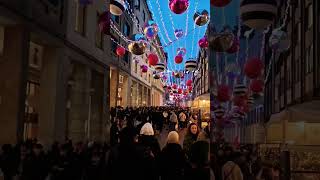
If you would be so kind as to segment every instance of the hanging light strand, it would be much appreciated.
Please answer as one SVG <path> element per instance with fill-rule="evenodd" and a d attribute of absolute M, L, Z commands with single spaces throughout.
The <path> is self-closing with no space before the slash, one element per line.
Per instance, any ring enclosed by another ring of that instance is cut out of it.
<path fill-rule="evenodd" d="M 194 47 L 194 41 L 195 35 L 195 31 L 193 31 L 192 44 L 191 57 L 193 55 Z M 195 5 L 194 13 L 195 15 L 198 5 L 198 0 L 196 0 Z M 196 23 L 194 23 L 194 28 L 193 26 L 194 30 L 196 27 Z"/>
<path fill-rule="evenodd" d="M 162 13 L 161 8 L 159 1 L 160 0 L 156 0 L 157 6 L 158 6 L 158 10 L 160 17 L 161 22 L 163 26 L 164 30 L 166 36 L 170 43 L 171 41 L 172 43 L 172 41 L 169 36 L 168 33 L 168 31 L 167 30 L 164 22 Z"/>

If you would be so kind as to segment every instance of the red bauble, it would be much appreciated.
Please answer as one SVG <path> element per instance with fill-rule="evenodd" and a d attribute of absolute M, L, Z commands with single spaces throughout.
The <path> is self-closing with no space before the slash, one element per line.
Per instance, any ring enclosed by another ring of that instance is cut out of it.
<path fill-rule="evenodd" d="M 183 61 L 183 57 L 179 55 L 178 54 L 175 58 L 175 63 L 178 64 L 182 63 Z"/>
<path fill-rule="evenodd" d="M 188 95 L 189 92 L 186 90 L 186 92 L 185 90 L 183 94 L 186 95 L 184 96 Z"/>
<path fill-rule="evenodd" d="M 192 86 L 189 86 L 188 89 L 190 91 L 192 91 Z"/>
<path fill-rule="evenodd" d="M 121 57 L 125 55 L 126 51 L 124 47 L 120 46 L 118 46 L 116 50 L 116 54 Z"/>
<path fill-rule="evenodd" d="M 236 37 L 233 41 L 232 45 L 226 52 L 230 54 L 232 54 L 238 52 L 240 49 L 240 44 L 238 39 Z"/>
<path fill-rule="evenodd" d="M 265 83 L 261 80 L 254 79 L 256 80 L 252 80 L 250 84 L 250 88 L 252 92 L 257 93 L 259 93 L 263 91 L 264 84 Z"/>
<path fill-rule="evenodd" d="M 244 70 L 244 71 L 247 77 L 252 78 L 250 79 L 254 79 L 260 76 L 262 72 L 264 66 L 262 61 L 258 58 L 252 58 L 248 60 L 247 61 L 245 65 Z"/>
<path fill-rule="evenodd" d="M 144 65 L 142 65 L 141 68 L 142 73 L 144 73 L 148 72 L 148 66 Z"/>
<path fill-rule="evenodd" d="M 172 87 L 173 89 L 177 89 L 177 85 L 175 84 L 173 84 Z"/>
<path fill-rule="evenodd" d="M 209 45 L 209 43 L 206 37 L 202 37 L 204 38 L 201 38 L 198 42 L 199 47 L 203 48 L 207 48 Z"/>
<path fill-rule="evenodd" d="M 247 97 L 243 96 L 235 96 L 233 99 L 233 104 L 236 106 L 241 107 L 247 104 Z"/>
<path fill-rule="evenodd" d="M 186 85 L 188 86 L 192 86 L 192 79 L 191 81 L 190 79 L 186 81 Z"/>
<path fill-rule="evenodd" d="M 157 55 L 152 53 L 153 54 L 150 54 L 148 55 L 149 65 L 154 66 L 158 63 L 159 59 L 158 61 L 158 56 Z"/>
<path fill-rule="evenodd" d="M 170 93 L 171 96 L 173 96 L 173 93 Z"/>
<path fill-rule="evenodd" d="M 180 87 L 178 90 L 178 94 L 182 94 L 182 89 Z"/>
<path fill-rule="evenodd" d="M 218 92 L 217 99 L 221 102 L 225 102 L 230 100 L 230 88 L 226 85 L 220 85 L 218 88 Z"/>
<path fill-rule="evenodd" d="M 171 86 L 168 86 L 167 89 L 170 90 L 171 90 Z"/>
<path fill-rule="evenodd" d="M 227 5 L 232 1 L 230 0 L 210 0 L 210 4 L 216 7 L 223 7 Z"/>

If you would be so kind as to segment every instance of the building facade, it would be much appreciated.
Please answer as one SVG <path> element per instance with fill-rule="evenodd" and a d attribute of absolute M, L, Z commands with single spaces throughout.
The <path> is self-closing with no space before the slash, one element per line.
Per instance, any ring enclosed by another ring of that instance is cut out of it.
<path fill-rule="evenodd" d="M 82 5 L 75 1 L 30 1 L 0 0 L 0 67 L 1 71 L 0 82 L 0 112 L 2 117 L 0 121 L 0 144 L 7 143 L 16 143 L 28 139 L 37 138 L 43 145 L 49 145 L 54 141 L 64 141 L 66 137 L 71 139 L 75 142 L 86 140 L 108 141 L 109 119 L 109 83 L 110 73 L 108 65 L 111 61 L 110 56 L 110 38 L 99 31 L 98 22 L 98 16 L 109 7 L 109 1 L 97 1 L 87 5 Z"/>
<path fill-rule="evenodd" d="M 289 50 L 280 54 L 276 54 L 269 59 L 272 63 L 269 77 L 265 86 L 265 119 L 267 122 L 267 142 L 272 143 L 288 143 L 298 145 L 319 145 L 320 143 L 318 136 L 320 131 L 320 121 L 319 116 L 320 108 L 319 99 L 320 93 L 319 89 L 320 87 L 319 34 L 320 30 L 319 17 L 320 3 L 315 0 L 297 1 L 290 3 L 290 8 L 287 29 L 291 43 Z M 278 13 L 283 13 L 286 5 L 284 1 Z M 281 23 L 276 21 L 275 28 Z M 265 49 L 271 53 L 271 50 Z"/>

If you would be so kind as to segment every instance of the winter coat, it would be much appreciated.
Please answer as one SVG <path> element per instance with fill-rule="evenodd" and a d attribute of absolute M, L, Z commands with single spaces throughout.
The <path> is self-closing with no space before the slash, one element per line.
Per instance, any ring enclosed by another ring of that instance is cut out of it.
<path fill-rule="evenodd" d="M 197 136 L 199 135 L 192 135 L 191 133 L 187 133 L 184 139 L 183 146 L 184 151 L 186 152 L 187 156 L 190 156 L 190 150 L 192 145 L 197 141 Z"/>
<path fill-rule="evenodd" d="M 235 163 L 231 161 L 229 161 L 225 163 L 222 169 L 222 179 L 225 180 L 243 180 L 243 175 L 239 166 Z"/>
<path fill-rule="evenodd" d="M 45 180 L 48 175 L 49 167 L 48 161 L 43 153 L 38 156 L 32 155 L 31 155 L 24 160 L 23 165 L 23 169 L 21 177 L 21 180 Z"/>
<path fill-rule="evenodd" d="M 178 121 L 178 118 L 176 114 L 173 112 L 172 113 L 170 116 L 170 122 L 175 123 L 179 122 Z"/>
<path fill-rule="evenodd" d="M 181 179 L 181 180 L 185 178 L 185 171 L 188 166 L 184 152 L 179 144 L 171 143 L 165 146 L 161 152 L 158 158 L 158 167 L 161 178 L 161 180 L 170 180 Z"/>

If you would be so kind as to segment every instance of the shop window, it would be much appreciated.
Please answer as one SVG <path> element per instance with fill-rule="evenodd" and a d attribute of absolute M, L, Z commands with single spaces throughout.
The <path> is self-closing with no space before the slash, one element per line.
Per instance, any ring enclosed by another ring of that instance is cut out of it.
<path fill-rule="evenodd" d="M 76 19 L 75 26 L 75 31 L 80 33 L 81 35 L 85 36 L 86 26 L 87 7 L 85 5 L 81 5 L 80 3 L 76 1 L 75 4 L 76 2 L 76 17 L 75 15 Z"/>
<path fill-rule="evenodd" d="M 123 34 L 127 36 L 128 38 L 130 35 L 130 27 L 127 22 L 125 24 L 124 22 L 123 29 Z"/>
<path fill-rule="evenodd" d="M 29 53 L 29 66 L 33 68 L 40 69 L 42 65 L 43 53 L 43 47 L 39 45 L 32 42 L 30 42 Z"/>
<path fill-rule="evenodd" d="M 4 27 L 0 26 L 0 56 L 4 55 L 3 54 L 4 48 Z"/>

